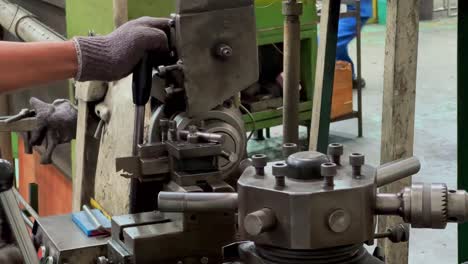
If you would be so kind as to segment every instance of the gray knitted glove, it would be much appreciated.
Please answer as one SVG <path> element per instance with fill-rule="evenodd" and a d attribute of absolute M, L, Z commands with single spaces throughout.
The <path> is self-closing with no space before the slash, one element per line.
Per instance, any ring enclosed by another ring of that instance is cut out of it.
<path fill-rule="evenodd" d="M 78 63 L 78 71 L 75 80 L 80 81 L 98 80 L 105 81 L 112 81 L 120 79 L 130 74 L 132 70 L 142 57 L 146 51 L 152 51 L 162 56 L 169 51 L 168 44 L 168 39 L 165 33 L 169 28 L 169 20 L 159 18 L 144 17 L 128 22 L 118 28 L 110 34 L 105 36 L 85 37 L 75 37 L 73 40 L 77 51 Z"/>
<path fill-rule="evenodd" d="M 77 115 L 77 109 L 68 100 L 62 99 L 57 99 L 51 104 L 46 103 L 36 98 L 32 97 L 30 100 L 31 107 L 35 110 L 37 119 L 39 124 L 39 128 L 31 133 L 31 137 L 26 139 L 26 143 L 29 147 L 41 145 L 44 143 L 46 150 L 41 157 L 41 164 L 50 164 L 53 151 L 58 144 L 67 143 L 76 137 Z"/>

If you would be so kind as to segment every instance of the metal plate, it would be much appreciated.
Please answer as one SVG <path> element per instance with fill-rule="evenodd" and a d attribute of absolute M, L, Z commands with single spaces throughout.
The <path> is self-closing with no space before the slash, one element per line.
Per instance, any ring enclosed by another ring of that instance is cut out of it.
<path fill-rule="evenodd" d="M 234 7 L 234 1 L 207 1 L 198 8 L 194 7 L 200 4 L 200 1 L 184 0 L 178 2 L 178 9 L 180 13 L 176 16 L 176 46 L 179 57 L 183 64 L 185 80 L 184 84 L 187 98 L 188 114 L 192 116 L 198 113 L 208 111 L 258 80 L 258 57 L 257 53 L 255 19 L 253 1 L 243 1 Z M 222 59 L 215 55 L 215 48 L 222 43 L 232 47 L 232 56 Z"/>

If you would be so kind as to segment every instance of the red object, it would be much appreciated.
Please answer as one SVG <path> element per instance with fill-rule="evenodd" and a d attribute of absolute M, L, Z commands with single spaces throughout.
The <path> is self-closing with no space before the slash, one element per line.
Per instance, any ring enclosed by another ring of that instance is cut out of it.
<path fill-rule="evenodd" d="M 26 201 L 30 201 L 29 194 L 29 183 L 37 183 L 39 192 L 39 216 L 46 216 L 64 214 L 70 213 L 72 210 L 72 184 L 71 179 L 64 175 L 53 165 L 44 165 L 40 164 L 40 155 L 34 151 L 33 155 L 24 153 L 24 147 L 23 142 L 20 138 L 18 142 L 19 170 L 19 191 Z"/>

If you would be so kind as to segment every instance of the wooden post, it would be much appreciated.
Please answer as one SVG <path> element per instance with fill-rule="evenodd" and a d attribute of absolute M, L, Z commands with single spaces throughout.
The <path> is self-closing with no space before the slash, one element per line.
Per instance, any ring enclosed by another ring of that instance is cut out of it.
<path fill-rule="evenodd" d="M 309 149 L 320 151 L 326 153 L 328 142 L 331 108 L 336 56 L 336 52 L 338 25 L 340 10 L 340 1 L 330 0 L 324 0 L 322 6 L 320 28 L 320 40 L 318 49 L 315 84 L 314 89 L 313 104 L 311 122 Z"/>
<path fill-rule="evenodd" d="M 12 143 L 11 140 L 11 133 L 5 132 L 1 133 L 0 134 L 0 157 L 9 161 L 13 163 Z M 0 95 L 0 116 L 7 115 L 9 114 L 9 106 L 8 95 L 4 94 Z M 3 38 L 3 29 L 0 25 L 0 40 L 4 39 Z"/>
<path fill-rule="evenodd" d="M 384 80 L 382 126 L 381 162 L 384 163 L 413 155 L 415 100 L 419 21 L 419 0 L 387 0 L 387 30 L 384 69 Z M 408 243 L 394 244 L 383 238 L 378 244 L 384 249 L 387 264 L 403 264 L 408 263 Z M 402 222 L 401 217 L 387 217 L 381 216 L 379 220 L 378 227 L 379 233 Z M 399 192 L 402 188 L 411 184 L 411 179 L 407 178 L 401 181 L 382 187 L 379 192 Z"/>

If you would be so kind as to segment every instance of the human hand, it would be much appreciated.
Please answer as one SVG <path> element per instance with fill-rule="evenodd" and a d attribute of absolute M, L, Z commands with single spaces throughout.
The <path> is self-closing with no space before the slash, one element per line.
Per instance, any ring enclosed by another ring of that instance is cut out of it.
<path fill-rule="evenodd" d="M 169 51 L 169 47 L 168 38 L 165 32 L 169 31 L 169 19 L 159 18 L 143 17 L 124 24 L 113 32 L 105 36 L 83 37 L 76 37 L 73 39 L 77 51 L 78 63 L 78 71 L 75 79 L 79 81 L 101 80 L 102 81 L 112 81 L 120 79 L 130 74 L 135 66 L 147 51 L 153 51 L 158 56 L 164 57 Z"/>

